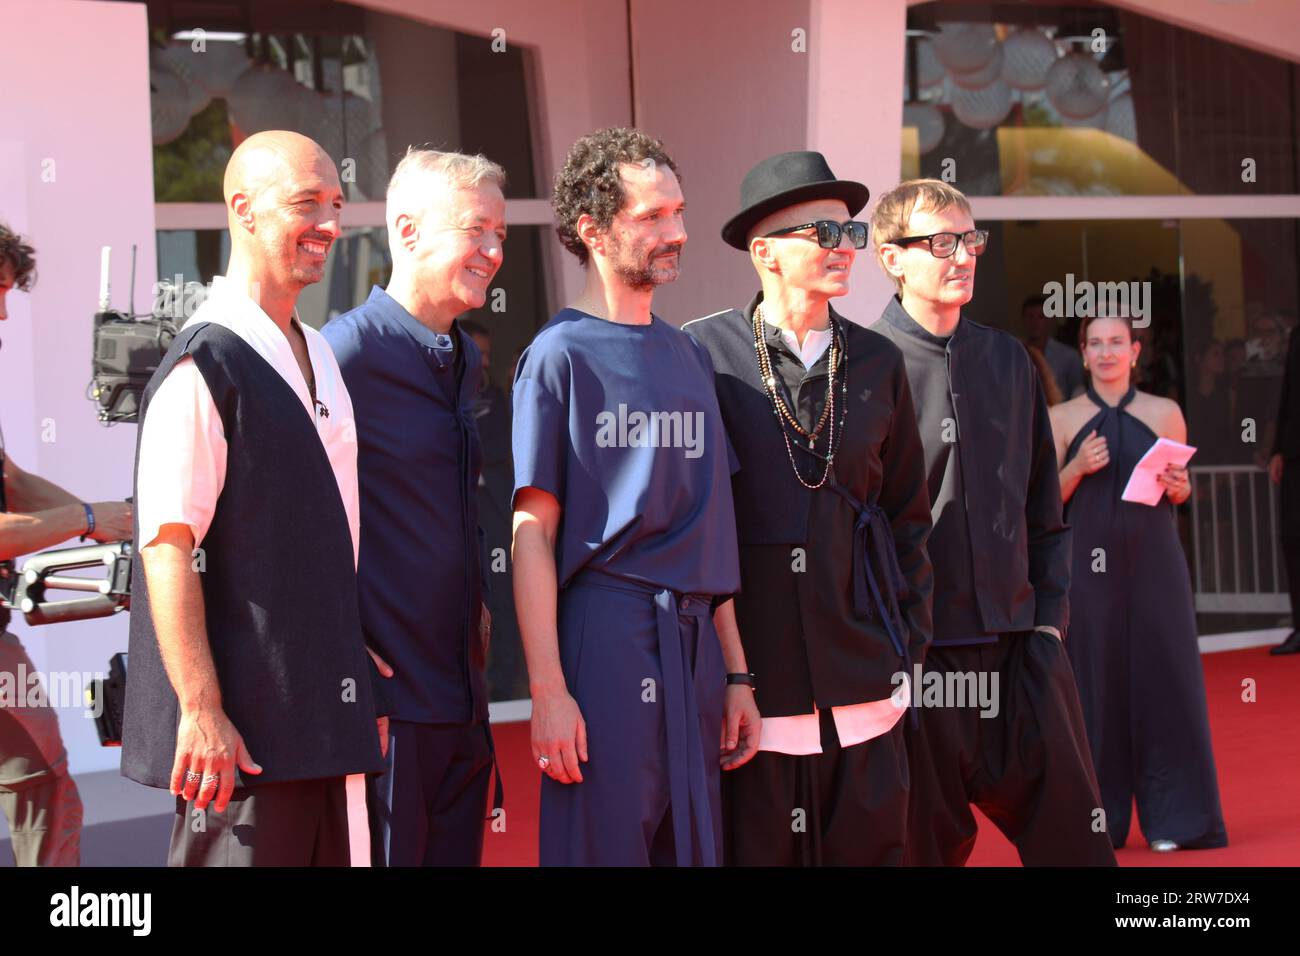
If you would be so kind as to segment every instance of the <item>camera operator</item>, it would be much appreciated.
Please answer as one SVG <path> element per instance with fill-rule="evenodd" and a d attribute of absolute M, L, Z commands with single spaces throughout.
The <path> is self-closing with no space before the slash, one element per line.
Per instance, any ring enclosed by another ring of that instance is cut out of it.
<path fill-rule="evenodd" d="M 7 631 L 11 611 L 0 604 L 0 678 L 17 692 L 15 700 L 0 692 L 0 808 L 8 818 L 13 849 L 18 866 L 79 864 L 82 807 L 76 786 L 68 772 L 66 756 L 54 709 L 29 686 L 35 669 L 17 637 Z M 6 597 L 13 578 L 13 558 L 48 548 L 77 535 L 103 542 L 130 538 L 132 522 L 131 506 L 121 502 L 84 503 L 57 485 L 19 468 L 5 453 L 3 430 L 0 426 L 0 584 Z M 6 295 L 12 288 L 29 292 L 35 282 L 34 249 L 4 225 L 0 223 L 0 321 L 7 320 Z"/>

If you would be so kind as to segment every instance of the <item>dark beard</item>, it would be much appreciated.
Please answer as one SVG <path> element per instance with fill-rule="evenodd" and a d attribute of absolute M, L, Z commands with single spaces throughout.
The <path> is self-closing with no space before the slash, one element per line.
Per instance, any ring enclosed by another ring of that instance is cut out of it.
<path fill-rule="evenodd" d="M 673 280 L 664 278 L 654 269 L 653 264 L 655 257 L 667 250 L 659 249 L 651 253 L 643 263 L 635 264 L 630 264 L 620 261 L 614 267 L 615 274 L 629 287 L 638 291 L 646 291 Z M 680 258 L 680 246 L 674 250 Z"/>
<path fill-rule="evenodd" d="M 615 265 L 614 273 L 629 287 L 638 291 L 646 291 L 654 288 L 657 284 L 655 274 L 647 267 L 640 267 L 623 264 Z"/>

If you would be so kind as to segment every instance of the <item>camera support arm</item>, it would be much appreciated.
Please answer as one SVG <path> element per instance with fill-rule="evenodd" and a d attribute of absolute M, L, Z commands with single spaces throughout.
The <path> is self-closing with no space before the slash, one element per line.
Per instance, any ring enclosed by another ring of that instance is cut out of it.
<path fill-rule="evenodd" d="M 18 573 L 12 605 L 23 613 L 29 626 L 109 616 L 130 608 L 130 589 L 132 542 L 124 542 L 56 550 L 35 555 L 28 559 Z M 58 590 L 87 593 L 87 597 L 53 600 L 48 592 Z M 97 567 L 104 571 L 103 578 L 67 575 L 66 572 Z"/>

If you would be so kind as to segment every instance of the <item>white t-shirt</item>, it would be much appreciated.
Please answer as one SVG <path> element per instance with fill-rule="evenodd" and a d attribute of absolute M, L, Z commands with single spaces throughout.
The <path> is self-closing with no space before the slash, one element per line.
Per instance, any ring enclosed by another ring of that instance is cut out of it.
<path fill-rule="evenodd" d="M 139 524 L 138 548 L 151 543 L 164 523 L 189 524 L 197 548 L 208 531 L 225 479 L 227 444 L 222 421 L 206 383 L 190 356 L 178 361 L 152 397 L 141 427 L 136 513 Z M 348 520 L 356 561 L 359 544 L 359 510 L 356 433 L 352 404 L 331 348 L 317 330 L 299 323 L 305 338 L 316 385 L 316 406 L 286 335 L 254 301 L 222 277 L 215 277 L 211 293 L 184 326 L 210 321 L 234 332 L 273 367 L 298 396 L 301 412 L 311 418 L 331 465 Z M 267 409 L 266 414 L 297 414 L 299 409 Z"/>
<path fill-rule="evenodd" d="M 809 370 L 815 365 L 828 348 L 831 342 L 833 332 L 829 329 L 810 329 L 805 332 L 804 342 L 801 347 L 794 331 L 781 327 L 779 333 L 785 343 L 800 359 L 805 368 Z"/>

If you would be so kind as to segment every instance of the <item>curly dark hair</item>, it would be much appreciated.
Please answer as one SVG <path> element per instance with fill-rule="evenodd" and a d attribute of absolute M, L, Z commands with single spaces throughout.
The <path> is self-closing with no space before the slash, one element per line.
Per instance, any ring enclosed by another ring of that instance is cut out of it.
<path fill-rule="evenodd" d="M 34 285 L 36 280 L 35 261 L 35 250 L 5 224 L 0 222 L 0 266 L 7 265 L 11 268 L 14 288 L 28 292 Z"/>
<path fill-rule="evenodd" d="M 553 200 L 557 234 L 562 244 L 586 267 L 590 253 L 577 232 L 577 221 L 583 213 L 591 215 L 601 229 L 607 229 L 627 201 L 619 169 L 620 164 L 650 161 L 669 167 L 680 180 L 680 173 L 660 141 L 637 129 L 612 127 L 599 130 L 579 139 L 571 148 L 563 168 L 556 177 Z"/>

